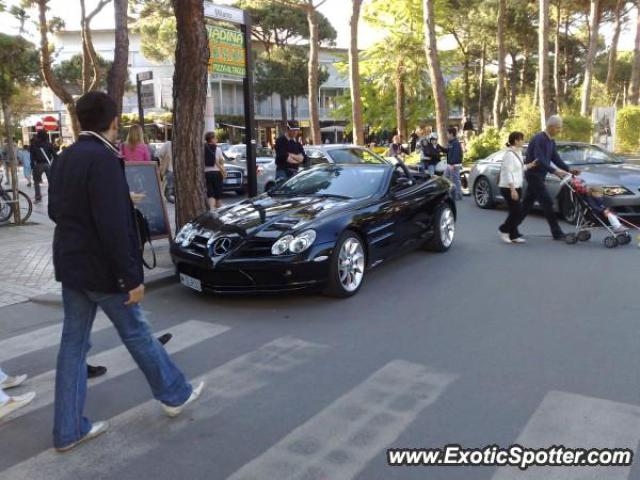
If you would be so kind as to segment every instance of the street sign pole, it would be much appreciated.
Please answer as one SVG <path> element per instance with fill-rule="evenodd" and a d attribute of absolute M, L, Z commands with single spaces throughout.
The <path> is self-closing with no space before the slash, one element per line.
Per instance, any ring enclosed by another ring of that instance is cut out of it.
<path fill-rule="evenodd" d="M 144 109 L 142 104 L 141 87 L 142 82 L 139 80 L 137 80 L 137 96 L 138 104 L 139 122 L 143 129 L 144 131 Z"/>
<path fill-rule="evenodd" d="M 256 153 L 255 119 L 253 85 L 253 61 L 251 47 L 251 16 L 248 11 L 244 11 L 244 24 L 240 27 L 244 37 L 246 74 L 243 80 L 244 88 L 244 109 L 245 121 L 247 168 L 249 196 L 253 197 L 257 195 L 257 176 Z"/>

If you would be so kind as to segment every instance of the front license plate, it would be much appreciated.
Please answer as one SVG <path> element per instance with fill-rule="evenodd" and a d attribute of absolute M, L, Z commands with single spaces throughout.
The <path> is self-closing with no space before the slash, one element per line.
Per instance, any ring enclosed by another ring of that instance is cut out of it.
<path fill-rule="evenodd" d="M 200 280 L 189 276 L 184 274 L 180 274 L 180 280 L 182 284 L 199 292 L 202 292 L 202 285 Z"/>
<path fill-rule="evenodd" d="M 240 184 L 240 179 L 230 178 L 232 179 L 227 179 L 226 182 L 228 184 Z"/>

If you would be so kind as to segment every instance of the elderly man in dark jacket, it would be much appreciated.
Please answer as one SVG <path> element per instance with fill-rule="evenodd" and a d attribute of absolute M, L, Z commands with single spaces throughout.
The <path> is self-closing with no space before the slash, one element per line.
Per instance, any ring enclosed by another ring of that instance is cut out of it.
<path fill-rule="evenodd" d="M 90 347 L 89 338 L 96 311 L 99 306 L 111 320 L 124 344 L 144 374 L 156 399 L 160 401 L 167 415 L 174 416 L 200 395 L 204 384 L 192 387 L 161 345 L 151 334 L 139 304 L 144 295 L 142 262 L 132 204 L 124 171 L 124 164 L 114 143 L 117 137 L 117 110 L 115 102 L 105 93 L 91 92 L 79 98 L 76 107 L 82 131 L 76 143 L 64 151 L 54 163 L 49 194 L 49 215 L 56 224 L 53 245 L 53 256 L 56 279 L 61 282 L 65 315 L 60 349 L 58 353 L 55 395 L 54 448 L 63 452 L 106 431 L 107 422 L 91 423 L 83 414 L 87 385 L 86 355 Z"/>
<path fill-rule="evenodd" d="M 50 182 L 50 170 L 51 164 L 56 157 L 56 153 L 52 144 L 49 140 L 47 134 L 44 130 L 40 130 L 32 140 L 30 146 L 30 152 L 35 192 L 35 203 L 41 203 L 42 197 L 40 184 L 41 184 L 43 175 L 47 176 L 47 181 Z"/>

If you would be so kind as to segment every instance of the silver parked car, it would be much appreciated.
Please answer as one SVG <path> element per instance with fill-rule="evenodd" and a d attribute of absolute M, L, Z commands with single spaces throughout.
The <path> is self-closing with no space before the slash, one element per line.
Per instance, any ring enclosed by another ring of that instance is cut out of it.
<path fill-rule="evenodd" d="M 580 176 L 587 185 L 595 185 L 604 187 L 605 193 L 604 204 L 613 210 L 620 216 L 640 216 L 640 166 L 628 164 L 618 157 L 595 145 L 577 142 L 557 142 L 557 150 L 563 161 L 572 168 L 581 171 Z M 492 208 L 498 203 L 504 202 L 497 184 L 497 178 L 506 149 L 499 151 L 476 163 L 472 169 L 468 179 L 472 194 L 478 207 L 483 208 Z M 561 186 L 561 180 L 554 175 L 547 175 L 545 182 L 548 190 L 555 202 L 555 209 L 569 222 L 575 221 L 576 209 L 566 188 Z"/>
<path fill-rule="evenodd" d="M 256 147 L 256 154 L 257 180 L 257 191 L 260 193 L 267 191 L 275 186 L 276 172 L 276 167 L 274 154 L 271 148 L 265 147 Z M 229 160 L 228 165 L 233 165 L 243 168 L 245 178 L 247 174 L 246 157 L 246 146 L 244 152 L 236 157 L 235 160 Z"/>

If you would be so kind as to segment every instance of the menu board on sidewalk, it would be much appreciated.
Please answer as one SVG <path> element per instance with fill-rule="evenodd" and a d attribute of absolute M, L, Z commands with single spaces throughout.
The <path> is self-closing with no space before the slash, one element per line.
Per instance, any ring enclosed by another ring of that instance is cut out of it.
<path fill-rule="evenodd" d="M 160 178 L 156 162 L 125 162 L 125 172 L 130 191 L 134 197 L 134 205 L 146 216 L 149 226 L 152 240 L 163 238 L 168 238 L 172 235 L 165 202 L 162 194 L 161 187 Z"/>

